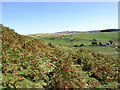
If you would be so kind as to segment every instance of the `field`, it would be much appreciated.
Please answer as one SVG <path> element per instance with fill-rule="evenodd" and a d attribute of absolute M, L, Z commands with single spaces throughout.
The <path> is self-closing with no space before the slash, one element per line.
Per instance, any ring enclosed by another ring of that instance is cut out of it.
<path fill-rule="evenodd" d="M 85 44 L 87 46 L 85 47 L 78 47 L 80 48 L 88 50 L 95 52 L 104 54 L 105 55 L 116 57 L 118 57 L 118 51 L 116 51 L 116 49 L 112 46 L 89 46 L 94 38 L 95 39 L 98 41 L 96 42 L 109 43 L 109 40 L 112 40 L 115 45 L 118 45 L 118 32 L 104 32 L 92 33 L 86 32 L 82 32 L 80 33 L 73 33 L 67 34 L 61 33 L 63 34 L 59 33 L 61 34 L 58 33 L 54 34 L 43 34 L 33 35 L 29 35 L 30 37 L 34 37 L 40 40 L 42 40 L 52 43 L 59 45 L 62 45 L 72 47 L 75 45 Z"/>
<path fill-rule="evenodd" d="M 58 40 L 62 37 L 63 37 L 63 41 L 62 45 L 53 44 L 58 42 L 55 40 L 48 40 L 48 36 L 44 42 L 45 38 L 46 37 L 37 39 L 32 37 L 25 36 L 14 32 L 14 30 L 7 27 L 1 25 L 2 27 L 2 66 L 0 66 L 2 70 L 2 88 L 40 88 L 49 89 L 47 88 L 54 89 L 61 88 L 65 89 L 78 88 L 92 88 L 90 89 L 97 88 L 114 88 L 119 89 L 120 87 L 120 73 L 119 66 L 120 60 L 114 57 L 107 56 L 99 53 L 95 53 L 87 50 L 82 49 L 78 47 L 68 46 L 69 45 L 70 45 L 70 41 L 67 39 L 69 43 L 65 42 L 66 38 L 70 38 L 69 39 L 77 37 L 78 39 L 79 34 L 59 36 L 59 37 L 54 36 L 54 38 L 57 38 Z M 49 43 L 51 42 L 53 41 L 55 42 L 53 43 Z M 79 44 L 77 40 L 75 44 L 77 43 Z M 62 42 L 61 40 L 58 44 Z M 88 37 L 87 40 L 89 39 Z M 38 40 L 41 39 L 43 40 Z"/>

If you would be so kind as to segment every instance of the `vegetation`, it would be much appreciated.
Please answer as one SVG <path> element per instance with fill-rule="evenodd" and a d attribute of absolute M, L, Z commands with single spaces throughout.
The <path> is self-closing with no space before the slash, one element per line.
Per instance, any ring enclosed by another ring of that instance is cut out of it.
<path fill-rule="evenodd" d="M 100 32 L 94 33 L 86 32 L 82 32 L 80 33 L 71 33 L 69 36 L 69 33 L 65 35 L 61 35 L 53 34 L 50 36 L 46 34 L 44 36 L 44 34 L 38 37 L 36 36 L 38 35 L 34 35 L 34 37 L 40 40 L 46 41 L 52 43 L 59 45 L 62 45 L 72 47 L 75 45 L 80 46 L 81 44 L 85 44 L 87 46 L 85 47 L 80 47 L 78 48 L 89 50 L 93 52 L 101 53 L 105 55 L 111 56 L 112 55 L 114 57 L 118 57 L 118 51 L 114 48 L 115 47 L 111 44 L 118 45 L 118 32 Z M 108 45 L 103 47 L 104 46 L 99 46 L 100 42 L 102 44 L 108 43 L 112 45 Z M 93 43 L 95 44 L 96 42 L 96 45 L 92 47 L 93 46 L 88 46 L 91 45 Z M 31 36 L 32 38 L 32 35 Z"/>
<path fill-rule="evenodd" d="M 60 88 L 120 88 L 120 81 L 119 66 L 120 60 L 116 58 L 111 57 L 85 50 L 79 48 L 71 47 L 56 45 L 52 43 L 46 42 L 42 40 L 38 40 L 38 39 L 21 35 L 14 32 L 14 30 L 4 26 L 2 26 L 2 72 L 3 76 L 2 81 L 2 87 L 5 88 L 53 88 L 51 89 Z"/>

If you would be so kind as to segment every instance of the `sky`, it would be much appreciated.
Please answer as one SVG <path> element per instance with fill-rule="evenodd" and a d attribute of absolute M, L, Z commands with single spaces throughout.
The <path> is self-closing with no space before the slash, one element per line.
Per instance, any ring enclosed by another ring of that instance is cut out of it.
<path fill-rule="evenodd" d="M 87 31 L 94 30 L 113 29 L 117 29 L 118 27 L 118 3 L 116 2 L 2 2 L 2 23 L 3 25 L 15 30 L 15 32 L 25 35 L 29 34 L 46 33 L 53 33 L 63 31 Z"/>

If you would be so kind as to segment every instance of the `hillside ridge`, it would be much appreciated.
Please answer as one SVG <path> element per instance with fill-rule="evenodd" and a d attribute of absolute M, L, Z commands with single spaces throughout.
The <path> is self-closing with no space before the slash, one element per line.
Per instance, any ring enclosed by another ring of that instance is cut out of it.
<path fill-rule="evenodd" d="M 120 84 L 118 73 L 120 60 L 116 58 L 110 57 L 97 53 L 89 52 L 91 51 L 75 48 L 71 48 L 57 45 L 33 38 L 25 36 L 15 33 L 13 29 L 11 29 L 8 27 L 2 26 L 2 75 L 3 73 L 2 86 L 4 88 L 53 88 L 51 89 L 60 88 L 116 88 L 120 87 L 119 82 Z"/>
<path fill-rule="evenodd" d="M 55 32 L 58 33 L 74 33 L 87 32 L 111 32 L 116 31 L 120 31 L 120 29 L 106 29 L 102 30 L 96 30 L 84 31 L 67 31 Z"/>

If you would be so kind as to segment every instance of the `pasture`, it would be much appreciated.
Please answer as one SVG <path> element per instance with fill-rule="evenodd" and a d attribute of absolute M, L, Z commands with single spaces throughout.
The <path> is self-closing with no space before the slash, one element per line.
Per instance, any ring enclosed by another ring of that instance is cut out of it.
<path fill-rule="evenodd" d="M 113 45 L 109 46 L 88 46 L 91 45 L 92 40 L 95 39 L 96 39 L 98 44 L 99 42 L 104 43 L 109 43 L 109 40 L 114 41 L 112 42 L 116 45 L 118 45 L 118 32 L 103 32 L 93 33 L 85 32 L 81 32 L 81 33 L 65 34 L 67 35 L 63 34 L 57 34 L 59 33 L 55 34 L 41 34 L 41 36 L 37 35 L 39 34 L 33 36 L 37 38 L 37 39 L 46 41 L 52 43 L 59 45 L 62 45 L 72 47 L 75 45 L 85 44 L 87 46 L 83 47 L 77 47 L 80 48 L 88 50 L 95 52 L 101 53 L 105 55 L 116 57 L 118 57 L 118 52 L 115 50 L 116 49 L 111 46 Z"/>

